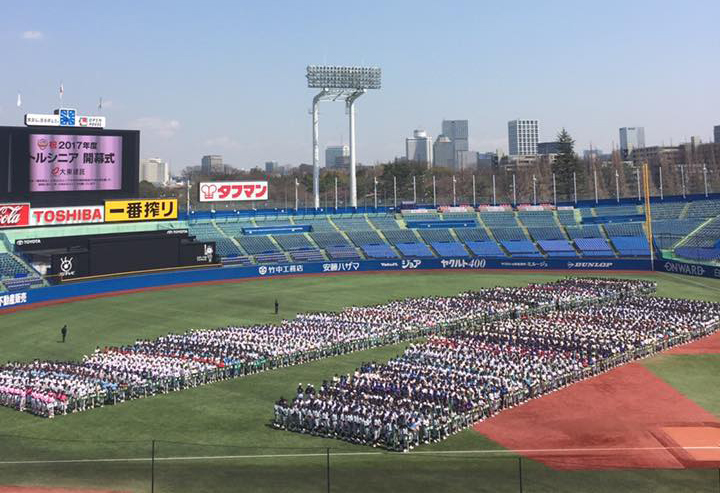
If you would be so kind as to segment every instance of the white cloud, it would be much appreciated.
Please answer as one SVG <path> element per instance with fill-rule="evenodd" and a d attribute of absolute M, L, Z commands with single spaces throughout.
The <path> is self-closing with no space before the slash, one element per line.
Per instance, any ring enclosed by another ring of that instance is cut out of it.
<path fill-rule="evenodd" d="M 241 148 L 241 144 L 233 139 L 227 136 L 219 136 L 205 140 L 204 144 L 209 148 L 236 149 Z"/>
<path fill-rule="evenodd" d="M 44 35 L 43 32 L 39 31 L 24 31 L 22 34 L 22 39 L 29 40 L 38 40 L 43 39 Z"/>
<path fill-rule="evenodd" d="M 130 126 L 163 138 L 172 138 L 180 126 L 179 121 L 172 119 L 166 119 L 159 117 L 143 117 L 130 122 Z"/>

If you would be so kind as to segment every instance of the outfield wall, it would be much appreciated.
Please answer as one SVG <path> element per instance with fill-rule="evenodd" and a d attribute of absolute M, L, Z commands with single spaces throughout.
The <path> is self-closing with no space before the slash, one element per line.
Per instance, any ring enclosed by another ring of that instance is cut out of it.
<path fill-rule="evenodd" d="M 116 294 L 140 290 L 198 283 L 211 283 L 256 278 L 289 277 L 307 275 L 364 272 L 421 271 L 419 270 L 478 271 L 495 269 L 512 270 L 557 270 L 582 272 L 615 270 L 620 271 L 650 271 L 650 262 L 646 259 L 607 259 L 589 261 L 578 259 L 567 260 L 553 259 L 519 259 L 445 258 L 441 259 L 413 259 L 336 261 L 203 269 L 144 274 L 94 280 L 71 282 L 55 286 L 38 288 L 25 291 L 0 295 L 0 312 L 34 304 L 47 304 L 83 298 Z"/>
<path fill-rule="evenodd" d="M 104 296 L 142 290 L 200 283 L 230 282 L 236 280 L 363 272 L 379 272 L 435 270 L 480 272 L 484 270 L 553 271 L 577 272 L 608 271 L 651 271 L 649 259 L 604 259 L 596 260 L 574 259 L 521 259 L 445 258 L 441 259 L 415 259 L 336 261 L 203 269 L 134 275 L 85 281 L 72 282 L 60 285 L 0 295 L 0 313 L 35 304 L 49 304 L 91 297 Z M 720 279 L 720 269 L 703 265 L 678 262 L 670 260 L 656 260 L 655 271 Z"/>

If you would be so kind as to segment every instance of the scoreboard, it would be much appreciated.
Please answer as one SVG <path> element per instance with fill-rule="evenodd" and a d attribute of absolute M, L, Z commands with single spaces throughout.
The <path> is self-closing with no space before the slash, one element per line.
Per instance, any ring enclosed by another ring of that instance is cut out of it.
<path fill-rule="evenodd" d="M 101 202 L 108 199 L 137 197 L 139 179 L 139 130 L 111 130 L 87 127 L 62 127 L 0 127 L 0 196 L 7 202 L 31 202 L 36 206 L 67 206 Z"/>

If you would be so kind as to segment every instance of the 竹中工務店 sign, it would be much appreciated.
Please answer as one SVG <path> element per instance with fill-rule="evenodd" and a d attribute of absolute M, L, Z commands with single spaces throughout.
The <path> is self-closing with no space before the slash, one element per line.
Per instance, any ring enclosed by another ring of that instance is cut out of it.
<path fill-rule="evenodd" d="M 105 202 L 105 222 L 118 222 L 137 221 L 160 220 L 170 220 L 177 219 L 178 215 L 178 202 L 176 198 L 171 199 L 147 199 L 125 200 L 109 200 Z"/>

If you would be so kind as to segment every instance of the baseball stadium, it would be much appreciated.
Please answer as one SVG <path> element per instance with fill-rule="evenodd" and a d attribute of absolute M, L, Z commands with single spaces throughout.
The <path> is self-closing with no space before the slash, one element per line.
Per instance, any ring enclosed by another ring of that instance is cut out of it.
<path fill-rule="evenodd" d="M 425 144 L 426 156 L 363 167 L 356 159 L 355 107 L 382 87 L 380 67 L 309 65 L 305 75 L 312 96 L 312 162 L 281 173 L 271 161 L 265 171 L 223 168 L 213 154 L 173 182 L 150 183 L 140 158 L 145 129 L 108 127 L 105 116 L 84 114 L 63 105 L 50 113 L 27 113 L 21 126 L 0 126 L 0 493 L 311 492 L 720 492 L 720 165 L 720 143 L 673 146 L 673 165 L 665 154 L 657 163 L 635 129 L 644 144 L 613 151 L 612 160 L 580 159 L 565 128 L 546 154 L 533 153 L 483 165 L 468 147 L 467 120 L 443 121 L 456 140 L 440 134 L 435 144 L 456 146 L 446 163 L 429 161 L 430 139 L 418 129 L 406 146 Z M 343 103 L 349 132 L 333 170 L 319 166 L 320 104 Z M 509 121 L 519 140 L 537 136 L 537 119 Z M 28 30 L 22 40 L 40 41 L 44 33 Z"/>
<path fill-rule="evenodd" d="M 720 484 L 720 402 L 716 389 L 720 358 L 720 285 L 718 259 L 720 198 L 711 194 L 651 197 L 647 165 L 640 199 L 524 204 L 474 203 L 331 208 L 249 209 L 239 201 L 267 194 L 268 182 L 196 182 L 198 211 L 176 198 L 143 198 L 137 189 L 138 131 L 4 126 L 2 142 L 15 150 L 0 168 L 9 181 L 2 206 L 0 322 L 0 492 L 198 491 L 718 491 Z M 52 154 L 61 144 L 123 157 L 82 160 L 64 176 L 54 172 Z M 48 170 L 12 171 L 30 146 L 37 146 L 37 160 Z M 202 210 L 201 202 L 227 199 L 235 208 Z M 95 186 L 90 196 L 76 189 Z"/>

